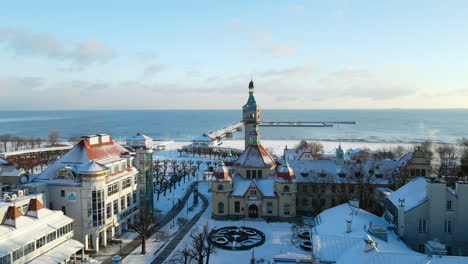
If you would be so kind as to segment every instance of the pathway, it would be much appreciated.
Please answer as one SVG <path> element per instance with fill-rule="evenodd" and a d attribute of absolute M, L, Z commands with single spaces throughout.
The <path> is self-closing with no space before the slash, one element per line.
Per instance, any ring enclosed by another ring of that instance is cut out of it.
<path fill-rule="evenodd" d="M 174 249 L 175 249 L 185 236 L 198 221 L 207 208 L 209 204 L 207 199 L 203 194 L 199 192 L 199 196 L 203 201 L 203 206 L 199 213 L 195 216 L 180 229 L 173 238 L 167 245 L 151 263 L 152 264 L 160 264 L 162 263 L 170 256 Z"/>

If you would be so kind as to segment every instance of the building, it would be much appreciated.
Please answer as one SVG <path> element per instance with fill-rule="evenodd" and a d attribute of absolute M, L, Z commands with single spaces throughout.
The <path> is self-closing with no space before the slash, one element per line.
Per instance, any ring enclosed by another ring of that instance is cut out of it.
<path fill-rule="evenodd" d="M 17 263 L 70 263 L 75 260 L 77 253 L 83 260 L 83 244 L 73 239 L 74 232 L 73 219 L 64 215 L 62 211 L 56 211 L 47 209 L 43 205 L 45 198 L 43 194 L 33 194 L 17 196 L 19 193 L 4 193 L 0 201 L 0 219 L 2 219 L 0 226 L 0 264 Z"/>
<path fill-rule="evenodd" d="M 208 136 L 210 135 L 204 134 L 202 135 L 197 137 L 193 139 L 192 138 L 192 142 L 191 146 L 195 148 L 200 147 L 213 147 L 218 146 L 220 145 L 220 141 L 219 143 L 218 139 Z"/>
<path fill-rule="evenodd" d="M 29 173 L 23 169 L 19 168 L 18 168 L 13 164 L 1 158 L 0 159 L 0 182 L 2 182 L 4 186 L 5 190 L 8 189 L 13 188 L 13 189 L 20 184 L 28 182 L 29 178 Z"/>
<path fill-rule="evenodd" d="M 127 222 L 134 221 L 140 205 L 138 182 L 138 171 L 133 165 L 133 156 L 123 147 L 117 143 L 108 135 L 100 134 L 85 137 L 61 158 L 57 160 L 42 173 L 33 179 L 31 183 L 24 185 L 28 188 L 37 192 L 47 192 L 48 208 L 62 210 L 64 214 L 74 219 L 75 232 L 74 236 L 77 240 L 82 241 L 86 250 L 99 251 L 100 247 L 105 247 L 109 241 L 116 238 L 127 229 Z"/>
<path fill-rule="evenodd" d="M 134 136 L 130 137 L 126 139 L 126 145 L 131 147 L 134 149 L 140 148 L 153 149 L 153 140 L 152 138 L 141 133 L 138 133 Z"/>
<path fill-rule="evenodd" d="M 243 114 L 245 129 L 249 133 L 246 137 L 247 144 L 245 149 L 234 162 L 232 156 L 227 157 L 231 170 L 222 161 L 214 171 L 211 179 L 212 203 L 213 207 L 212 218 L 245 218 L 290 219 L 296 216 L 296 180 L 294 172 L 286 160 L 279 166 L 271 154 L 261 145 L 259 132 L 257 126 L 259 122 L 259 109 L 256 105 L 253 93 L 254 85 L 252 80 L 249 85 L 249 98 L 247 104 L 243 108 Z"/>
<path fill-rule="evenodd" d="M 455 264 L 468 263 L 468 258 L 464 257 L 442 256 L 437 256 L 422 254 L 410 249 L 391 229 L 393 225 L 384 218 L 372 214 L 349 204 L 343 204 L 338 206 L 325 210 L 316 217 L 317 221 L 315 226 L 311 229 L 312 259 L 314 264 L 324 263 L 329 264 L 335 263 L 340 264 L 368 263 L 391 264 L 399 263 L 424 264 Z"/>
<path fill-rule="evenodd" d="M 468 255 L 468 227 L 466 224 L 466 215 L 468 215 L 468 182 L 464 181 L 457 182 L 454 189 L 448 187 L 444 181 L 434 177 L 426 179 L 422 177 L 417 177 L 388 196 L 385 203 L 385 218 L 397 226 L 396 232 L 411 248 L 420 252 L 426 252 L 430 247 L 431 241 L 439 241 L 443 246 L 445 253 L 449 255 Z"/>

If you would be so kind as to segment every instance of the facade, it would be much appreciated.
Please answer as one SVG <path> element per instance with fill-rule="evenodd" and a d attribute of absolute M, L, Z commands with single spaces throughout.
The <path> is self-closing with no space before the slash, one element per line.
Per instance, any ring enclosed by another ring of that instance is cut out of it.
<path fill-rule="evenodd" d="M 64 215 L 63 212 L 50 210 L 43 206 L 44 198 L 44 194 L 22 195 L 11 200 L 12 195 L 0 200 L 0 219 L 3 219 L 0 225 L 0 264 L 21 263 L 69 263 L 76 260 L 76 255 L 79 251 L 83 260 L 83 244 L 73 239 L 74 230 L 73 219 Z"/>
<path fill-rule="evenodd" d="M 133 165 L 133 156 L 129 155 L 128 151 L 107 135 L 103 134 L 83 137 L 81 141 L 62 157 L 56 161 L 30 183 L 25 186 L 33 190 L 47 192 L 49 209 L 61 209 L 68 216 L 75 220 L 74 226 L 75 230 L 74 237 L 83 243 L 86 250 L 98 252 L 101 247 L 105 247 L 109 241 L 116 238 L 127 229 L 127 222 L 133 222 L 140 207 L 140 197 L 138 185 L 138 171 Z"/>
<path fill-rule="evenodd" d="M 152 138 L 141 133 L 138 133 L 134 136 L 130 137 L 126 139 L 126 145 L 127 145 L 135 149 L 140 148 L 152 149 L 153 147 L 153 140 Z"/>
<path fill-rule="evenodd" d="M 247 104 L 243 108 L 243 114 L 245 129 L 248 134 L 245 139 L 247 143 L 245 149 L 237 159 L 233 159 L 232 154 L 227 157 L 228 166 L 223 162 L 214 170 L 211 182 L 211 188 L 213 200 L 212 217 L 217 218 L 255 218 L 278 219 L 290 219 L 296 216 L 296 198 L 297 186 L 294 172 L 286 160 L 279 166 L 271 154 L 261 145 L 259 132 L 257 126 L 259 119 L 259 108 L 256 104 L 253 94 L 254 85 L 252 80 L 249 85 L 249 98 Z"/>
<path fill-rule="evenodd" d="M 466 224 L 466 215 L 468 215 L 468 182 L 464 181 L 460 181 L 456 183 L 455 189 L 448 187 L 444 181 L 436 178 L 432 178 L 426 179 L 422 177 L 416 178 L 387 197 L 385 205 L 385 218 L 397 226 L 395 232 L 413 249 L 422 252 L 427 251 L 433 241 L 437 241 L 444 246 L 442 251 L 449 255 L 468 255 L 468 227 Z"/>

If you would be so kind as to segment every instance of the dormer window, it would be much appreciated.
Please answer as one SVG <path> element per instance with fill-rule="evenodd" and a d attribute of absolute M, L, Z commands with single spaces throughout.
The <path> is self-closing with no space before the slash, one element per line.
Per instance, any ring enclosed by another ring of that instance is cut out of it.
<path fill-rule="evenodd" d="M 65 167 L 57 170 L 54 176 L 55 179 L 66 179 L 73 180 L 75 179 L 75 175 L 71 169 Z"/>
<path fill-rule="evenodd" d="M 219 191 L 223 191 L 223 185 L 221 184 L 220 183 L 217 187 L 218 192 Z"/>
<path fill-rule="evenodd" d="M 283 192 L 289 192 L 290 190 L 289 186 L 285 185 L 287 186 L 284 186 L 283 190 L 285 191 Z"/>

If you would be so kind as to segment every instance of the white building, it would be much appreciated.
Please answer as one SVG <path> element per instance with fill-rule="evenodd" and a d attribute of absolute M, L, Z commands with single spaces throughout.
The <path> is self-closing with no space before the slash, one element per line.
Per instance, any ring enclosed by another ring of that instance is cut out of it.
<path fill-rule="evenodd" d="M 216 138 L 213 138 L 205 134 L 192 139 L 192 146 L 197 147 L 206 147 L 219 146 L 220 144 Z"/>
<path fill-rule="evenodd" d="M 99 135 L 83 137 L 83 139 L 61 158 L 56 161 L 42 173 L 33 179 L 32 183 L 25 185 L 37 191 L 46 191 L 50 209 L 60 209 L 67 215 L 75 220 L 75 238 L 84 243 L 86 250 L 98 251 L 101 246 L 105 247 L 110 240 L 117 237 L 126 230 L 128 221 L 133 221 L 139 207 L 139 191 L 137 187 L 137 169 L 132 165 L 133 157 L 129 155 L 127 150 L 107 135 Z"/>
<path fill-rule="evenodd" d="M 126 145 L 127 145 L 135 149 L 138 148 L 143 148 L 152 149 L 153 147 L 153 140 L 152 138 L 141 133 L 137 133 L 135 136 L 130 137 L 126 139 Z"/>
<path fill-rule="evenodd" d="M 0 200 L 0 218 L 4 220 L 0 224 L 0 264 L 21 263 L 41 263 L 45 264 L 54 263 L 68 263 L 73 260 L 76 260 L 76 255 L 79 251 L 83 260 L 83 244 L 73 239 L 72 239 L 74 232 L 73 219 L 64 215 L 63 212 L 50 210 L 43 206 L 44 194 L 38 194 L 21 196 L 11 199 L 14 194 L 10 194 L 8 198 Z"/>

